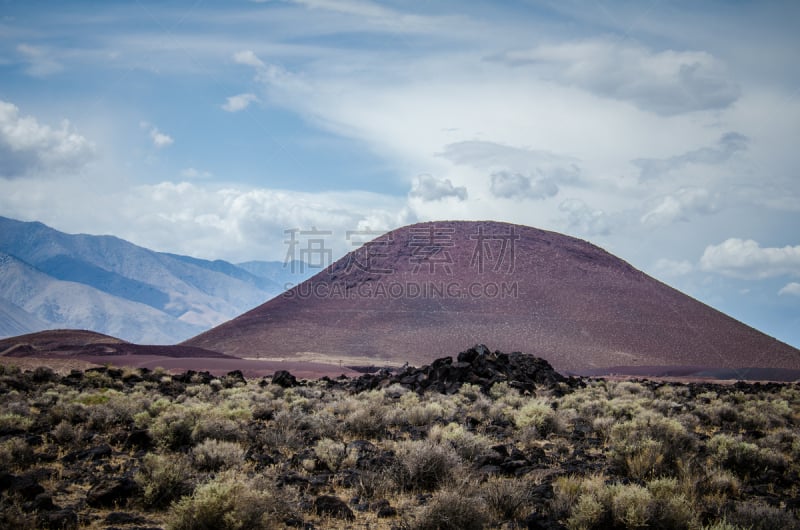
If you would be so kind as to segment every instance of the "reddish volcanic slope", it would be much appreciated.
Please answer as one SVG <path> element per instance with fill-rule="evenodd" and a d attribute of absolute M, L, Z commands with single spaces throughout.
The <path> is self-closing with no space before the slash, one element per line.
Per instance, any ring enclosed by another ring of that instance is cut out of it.
<path fill-rule="evenodd" d="M 355 355 L 412 363 L 418 365 L 481 342 L 503 351 L 521 351 L 546 358 L 557 370 L 575 372 L 614 366 L 679 366 L 800 368 L 800 351 L 759 332 L 659 282 L 598 247 L 572 237 L 528 227 L 494 222 L 438 222 L 417 224 L 395 230 L 354 251 L 304 283 L 254 309 L 184 343 L 237 356 L 288 357 L 302 351 L 344 356 Z"/>
<path fill-rule="evenodd" d="M 177 346 L 145 345 L 133 344 L 114 337 L 90 331 L 89 330 L 48 330 L 0 340 L 0 355 L 7 357 L 77 358 L 90 359 L 100 357 L 108 357 L 138 355 L 183 358 L 232 358 L 224 354 L 195 347 L 178 345 Z"/>

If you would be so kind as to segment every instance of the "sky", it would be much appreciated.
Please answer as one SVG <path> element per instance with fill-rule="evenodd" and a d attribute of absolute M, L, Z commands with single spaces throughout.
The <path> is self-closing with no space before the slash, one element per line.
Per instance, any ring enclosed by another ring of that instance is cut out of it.
<path fill-rule="evenodd" d="M 44 223 L 70 233 L 111 234 L 157 250 L 235 262 L 287 258 L 286 230 L 322 231 L 335 259 L 354 247 L 346 231 L 384 231 L 419 221 L 454 219 L 508 221 L 561 232 L 593 242 L 657 278 L 769 334 L 800 347 L 800 36 L 800 3 L 792 1 L 482 1 L 380 2 L 368 0 L 154 1 L 0 1 L 0 216 Z"/>

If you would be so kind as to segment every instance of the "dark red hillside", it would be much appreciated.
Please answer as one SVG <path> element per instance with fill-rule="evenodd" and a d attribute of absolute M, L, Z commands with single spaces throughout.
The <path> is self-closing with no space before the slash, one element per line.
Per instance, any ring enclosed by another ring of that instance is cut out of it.
<path fill-rule="evenodd" d="M 479 342 L 504 351 L 522 351 L 546 358 L 559 371 L 576 371 L 615 366 L 682 366 L 800 368 L 800 351 L 759 332 L 659 282 L 598 247 L 576 238 L 528 227 L 494 222 L 434 222 L 407 226 L 388 233 L 348 255 L 304 283 L 241 316 L 183 343 L 242 357 L 290 357 L 299 352 L 314 352 L 343 357 L 355 355 L 421 364 Z"/>

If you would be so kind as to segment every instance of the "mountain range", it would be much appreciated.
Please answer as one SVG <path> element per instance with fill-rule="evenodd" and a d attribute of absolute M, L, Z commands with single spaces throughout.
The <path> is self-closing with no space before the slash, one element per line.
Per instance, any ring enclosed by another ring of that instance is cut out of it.
<path fill-rule="evenodd" d="M 26 222 L 0 217 L 0 337 L 56 328 L 72 328 L 92 330 L 133 342 L 153 344 L 174 344 L 234 317 L 283 291 L 286 283 L 297 283 L 306 277 L 297 272 L 303 268 L 286 266 L 281 262 L 249 262 L 241 266 L 220 260 L 212 261 L 153 251 L 112 236 L 75 235 L 63 233 L 38 222 Z"/>
<path fill-rule="evenodd" d="M 584 240 L 531 227 L 490 221 L 445 221 L 414 224 L 393 230 L 356 249 L 309 279 L 298 264 L 256 261 L 236 264 L 152 251 L 114 237 L 64 234 L 42 224 L 0 218 L 0 336 L 17 336 L 1 342 L 4 355 L 87 358 L 91 362 L 124 362 L 139 366 L 248 371 L 257 374 L 292 367 L 312 374 L 339 375 L 347 367 L 421 365 L 481 342 L 503 351 L 520 351 L 542 357 L 563 373 L 771 379 L 800 377 L 800 351 L 734 319 L 654 279 L 623 260 Z M 53 328 L 78 328 L 109 335 L 98 337 L 73 331 L 23 334 Z M 167 347 L 140 344 L 179 344 Z"/>

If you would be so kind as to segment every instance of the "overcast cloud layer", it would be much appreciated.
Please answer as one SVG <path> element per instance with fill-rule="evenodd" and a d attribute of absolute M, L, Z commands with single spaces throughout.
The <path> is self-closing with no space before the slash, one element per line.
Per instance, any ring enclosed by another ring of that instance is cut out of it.
<path fill-rule="evenodd" d="M 322 231 L 334 258 L 353 248 L 346 231 L 379 232 L 417 221 L 443 219 L 492 219 L 521 223 L 589 239 L 658 278 L 795 346 L 800 346 L 800 77 L 796 64 L 800 5 L 795 2 L 502 2 L 379 3 L 368 0 L 240 1 L 236 2 L 134 3 L 59 2 L 6 4 L 0 24 L 0 215 L 43 222 L 68 232 L 109 233 L 158 250 L 229 260 L 285 259 L 287 230 Z"/>

